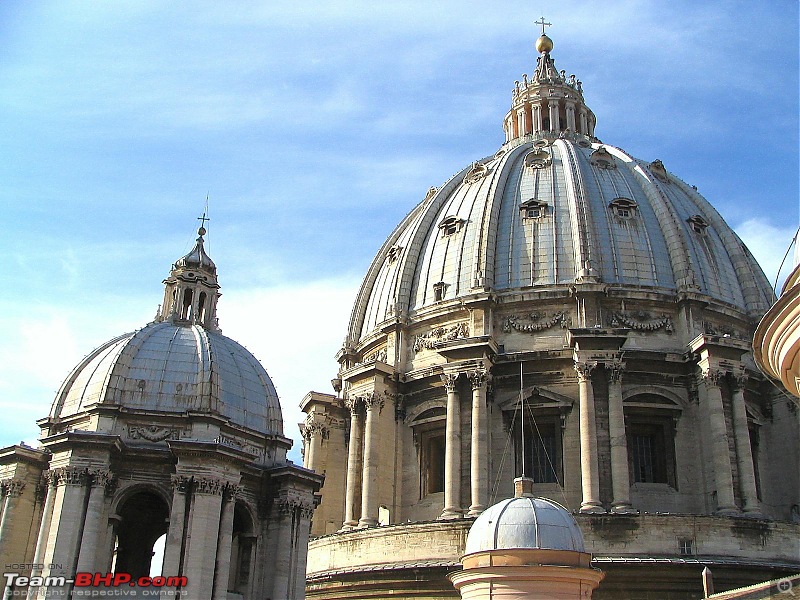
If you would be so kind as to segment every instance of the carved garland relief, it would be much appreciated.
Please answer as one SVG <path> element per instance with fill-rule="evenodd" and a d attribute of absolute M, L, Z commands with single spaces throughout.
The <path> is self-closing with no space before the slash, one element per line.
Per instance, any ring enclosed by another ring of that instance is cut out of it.
<path fill-rule="evenodd" d="M 674 326 L 670 317 L 665 315 L 658 317 L 654 317 L 649 313 L 642 311 L 635 311 L 630 313 L 620 312 L 613 313 L 610 322 L 611 326 L 616 327 L 623 326 L 638 331 L 655 331 L 663 328 L 667 333 L 671 334 L 674 330 Z"/>
<path fill-rule="evenodd" d="M 511 315 L 507 317 L 503 323 L 503 331 L 507 333 L 513 330 L 528 333 L 533 333 L 545 330 L 559 325 L 564 328 L 570 327 L 570 320 L 563 311 L 552 314 L 548 317 L 539 313 L 530 313 L 527 318 L 516 315 Z"/>
<path fill-rule="evenodd" d="M 425 349 L 434 349 L 449 341 L 469 337 L 469 325 L 465 322 L 461 322 L 453 325 L 437 327 L 430 331 L 430 333 L 415 335 L 413 349 L 415 353 Z"/>

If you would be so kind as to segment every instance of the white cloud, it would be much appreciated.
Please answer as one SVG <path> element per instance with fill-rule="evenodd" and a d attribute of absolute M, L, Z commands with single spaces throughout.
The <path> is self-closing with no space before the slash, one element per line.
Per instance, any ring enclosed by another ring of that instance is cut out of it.
<path fill-rule="evenodd" d="M 744 221 L 734 229 L 759 263 L 771 284 L 775 283 L 782 260 L 797 229 L 794 224 L 788 227 L 781 227 L 775 226 L 760 218 L 755 218 Z M 780 290 L 784 280 L 791 270 L 793 262 L 792 254 L 790 253 L 781 269 L 777 289 Z"/>

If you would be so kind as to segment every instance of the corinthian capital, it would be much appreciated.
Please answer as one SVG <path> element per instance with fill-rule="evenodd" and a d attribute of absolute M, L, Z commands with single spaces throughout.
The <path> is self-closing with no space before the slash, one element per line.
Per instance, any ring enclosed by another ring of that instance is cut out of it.
<path fill-rule="evenodd" d="M 592 373 L 597 366 L 597 362 L 591 361 L 575 361 L 574 366 L 579 382 L 588 381 L 590 378 Z"/>
<path fill-rule="evenodd" d="M 481 366 L 481 367 L 467 373 L 467 376 L 471 383 L 473 391 L 479 389 L 486 384 L 489 378 L 489 374 L 485 368 Z"/>
<path fill-rule="evenodd" d="M 725 374 L 725 371 L 718 369 L 712 368 L 704 370 L 701 374 L 701 379 L 706 386 L 711 387 L 718 387 L 720 384 Z"/>
<path fill-rule="evenodd" d="M 626 363 L 619 359 L 615 359 L 605 364 L 607 374 L 609 379 L 609 383 L 620 383 L 623 373 L 626 368 Z"/>
<path fill-rule="evenodd" d="M 377 408 L 377 409 L 381 411 L 384 406 L 385 400 L 384 395 L 376 392 L 371 392 L 360 397 L 367 411 Z"/>
<path fill-rule="evenodd" d="M 456 383 L 460 373 L 444 373 L 440 376 L 442 381 L 447 392 L 454 392 L 456 389 Z"/>
<path fill-rule="evenodd" d="M 26 483 L 24 480 L 13 478 L 3 479 L 0 483 L 0 490 L 3 496 L 17 497 L 21 495 Z"/>

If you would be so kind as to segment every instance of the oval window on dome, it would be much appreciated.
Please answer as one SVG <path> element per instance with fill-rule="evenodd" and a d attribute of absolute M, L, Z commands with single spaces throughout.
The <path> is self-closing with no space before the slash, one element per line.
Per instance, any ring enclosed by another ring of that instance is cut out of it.
<path fill-rule="evenodd" d="M 529 152 L 525 157 L 524 162 L 526 167 L 533 169 L 540 169 L 545 168 L 550 165 L 552 161 L 550 153 L 542 149 Z"/>
<path fill-rule="evenodd" d="M 693 231 L 698 234 L 705 234 L 709 224 L 701 215 L 695 215 L 687 219 L 687 221 L 690 225 Z"/>
<path fill-rule="evenodd" d="M 590 154 L 590 164 L 601 169 L 611 170 L 616 168 L 616 164 L 613 156 L 602 146 Z"/>
<path fill-rule="evenodd" d="M 438 226 L 443 236 L 451 236 L 457 234 L 461 229 L 465 220 L 455 216 L 448 216 Z"/>

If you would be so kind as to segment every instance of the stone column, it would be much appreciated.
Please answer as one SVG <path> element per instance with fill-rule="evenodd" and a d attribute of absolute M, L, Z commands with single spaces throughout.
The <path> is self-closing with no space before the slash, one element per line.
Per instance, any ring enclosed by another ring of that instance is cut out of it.
<path fill-rule="evenodd" d="M 235 485 L 225 485 L 223 491 L 222 510 L 220 519 L 219 534 L 217 541 L 213 595 L 213 600 L 227 600 L 227 591 L 230 572 L 230 566 L 235 500 L 239 488 Z"/>
<path fill-rule="evenodd" d="M 609 411 L 609 429 L 611 460 L 611 468 L 613 492 L 612 512 L 625 514 L 637 512 L 632 508 L 630 501 L 630 480 L 628 462 L 628 454 L 621 380 L 625 366 L 624 362 L 616 360 L 606 365 L 609 381 L 608 393 Z"/>
<path fill-rule="evenodd" d="M 746 373 L 742 372 L 735 379 L 736 384 L 733 391 L 732 400 L 732 415 L 739 480 L 743 503 L 743 509 L 745 513 L 758 514 L 760 510 L 757 491 L 753 458 L 744 395 L 744 390 L 748 378 Z"/>
<path fill-rule="evenodd" d="M 305 582 L 305 564 L 303 558 L 307 547 L 310 519 L 313 512 L 313 505 L 291 491 L 283 491 L 273 506 L 273 521 L 278 523 L 273 581 L 272 598 L 302 598 Z"/>
<path fill-rule="evenodd" d="M 488 374 L 483 367 L 468 374 L 472 387 L 471 449 L 471 504 L 469 510 L 469 516 L 477 516 L 485 510 L 488 500 L 488 438 L 486 392 Z"/>
<path fill-rule="evenodd" d="M 181 575 L 186 571 L 182 561 L 184 550 L 184 535 L 186 516 L 187 496 L 191 498 L 192 481 L 190 477 L 179 475 L 172 476 L 173 496 L 169 521 L 169 526 L 165 545 L 163 567 L 163 574 L 168 575 Z"/>
<path fill-rule="evenodd" d="M 566 102 L 566 126 L 572 133 L 576 132 L 575 111 L 575 106 L 574 102 Z"/>
<path fill-rule="evenodd" d="M 74 575 L 81 535 L 80 526 L 84 516 L 86 491 L 87 470 L 75 465 L 53 469 L 54 485 L 54 501 L 51 522 L 41 561 L 45 566 L 41 574 L 44 577 L 70 577 Z M 62 587 L 53 585 L 43 586 L 37 590 L 37 598 L 68 597 L 72 585 L 68 584 Z"/>
<path fill-rule="evenodd" d="M 541 132 L 543 128 L 542 117 L 542 110 L 540 104 L 532 104 L 532 115 L 533 125 L 535 132 Z"/>
<path fill-rule="evenodd" d="M 358 523 L 359 527 L 369 527 L 378 524 L 378 509 L 377 490 L 379 447 L 380 443 L 378 425 L 378 417 L 384 405 L 384 400 L 382 395 L 373 392 L 362 397 L 366 412 L 364 437 L 365 441 L 362 477 L 361 516 Z"/>
<path fill-rule="evenodd" d="M 96 562 L 101 537 L 102 529 L 105 525 L 105 513 L 104 509 L 106 486 L 111 477 L 110 471 L 96 470 L 90 474 L 88 502 L 77 566 L 77 572 L 94 572 L 101 568 Z"/>
<path fill-rule="evenodd" d="M 306 441 L 306 454 L 305 461 L 306 467 L 319 472 L 318 465 L 318 461 L 321 454 L 321 449 L 322 441 L 329 436 L 329 428 L 316 420 L 320 418 L 311 413 L 303 426 L 303 437 Z"/>
<path fill-rule="evenodd" d="M 2 489 L 3 501 L 2 513 L 0 516 L 0 542 L 4 547 L 9 537 L 11 527 L 17 502 L 26 484 L 23 480 L 15 478 L 11 478 L 0 481 L 0 488 Z"/>
<path fill-rule="evenodd" d="M 207 598 L 212 595 L 217 547 L 216 535 L 219 531 L 223 488 L 224 482 L 215 478 L 194 478 L 194 489 L 191 512 L 187 535 L 184 572 L 190 575 L 185 589 L 187 598 Z"/>
<path fill-rule="evenodd" d="M 597 458 L 597 443 L 593 388 L 591 378 L 591 373 L 596 367 L 596 363 L 582 362 L 576 362 L 575 367 L 579 384 L 580 420 L 580 450 L 581 460 L 582 500 L 580 511 L 586 513 L 601 513 L 605 512 L 599 499 L 599 470 Z"/>
<path fill-rule="evenodd" d="M 555 132 L 560 132 L 560 119 L 558 109 L 558 101 L 552 100 L 548 102 L 550 122 L 550 131 Z"/>
<path fill-rule="evenodd" d="M 51 472 L 47 471 L 43 474 L 45 493 L 45 499 L 42 514 L 40 527 L 33 559 L 33 565 L 39 565 L 43 564 L 53 514 L 55 495 L 54 478 Z M 27 598 L 30 600 L 37 599 L 39 588 L 31 586 L 28 591 Z M 41 575 L 42 569 L 33 566 L 31 573 L 31 577 Z"/>
<path fill-rule="evenodd" d="M 520 137 L 525 135 L 527 127 L 525 111 L 523 106 L 523 108 L 517 111 L 518 126 L 520 134 Z"/>
<path fill-rule="evenodd" d="M 460 412 L 460 401 L 456 385 L 459 373 L 446 373 L 441 376 L 447 395 L 445 446 L 445 461 L 444 506 L 441 519 L 459 518 L 463 516 L 460 494 L 461 488 L 461 435 Z"/>
<path fill-rule="evenodd" d="M 362 419 L 360 414 L 361 404 L 359 398 L 349 398 L 344 402 L 351 412 L 351 421 L 349 441 L 346 485 L 345 518 L 342 530 L 350 529 L 358 525 L 358 521 L 356 517 L 356 501 L 359 491 L 362 465 L 361 458 L 363 439 Z"/>
<path fill-rule="evenodd" d="M 579 127 L 580 133 L 584 135 L 588 135 L 588 130 L 587 113 L 585 109 L 581 109 L 579 117 Z"/>
<path fill-rule="evenodd" d="M 719 384 L 725 372 L 715 369 L 707 369 L 702 374 L 702 380 L 705 386 L 706 394 L 705 409 L 709 430 L 709 440 L 711 445 L 712 461 L 717 498 L 717 512 L 723 514 L 730 514 L 738 512 L 735 502 L 732 474 L 732 469 L 727 429 L 721 390 Z"/>

